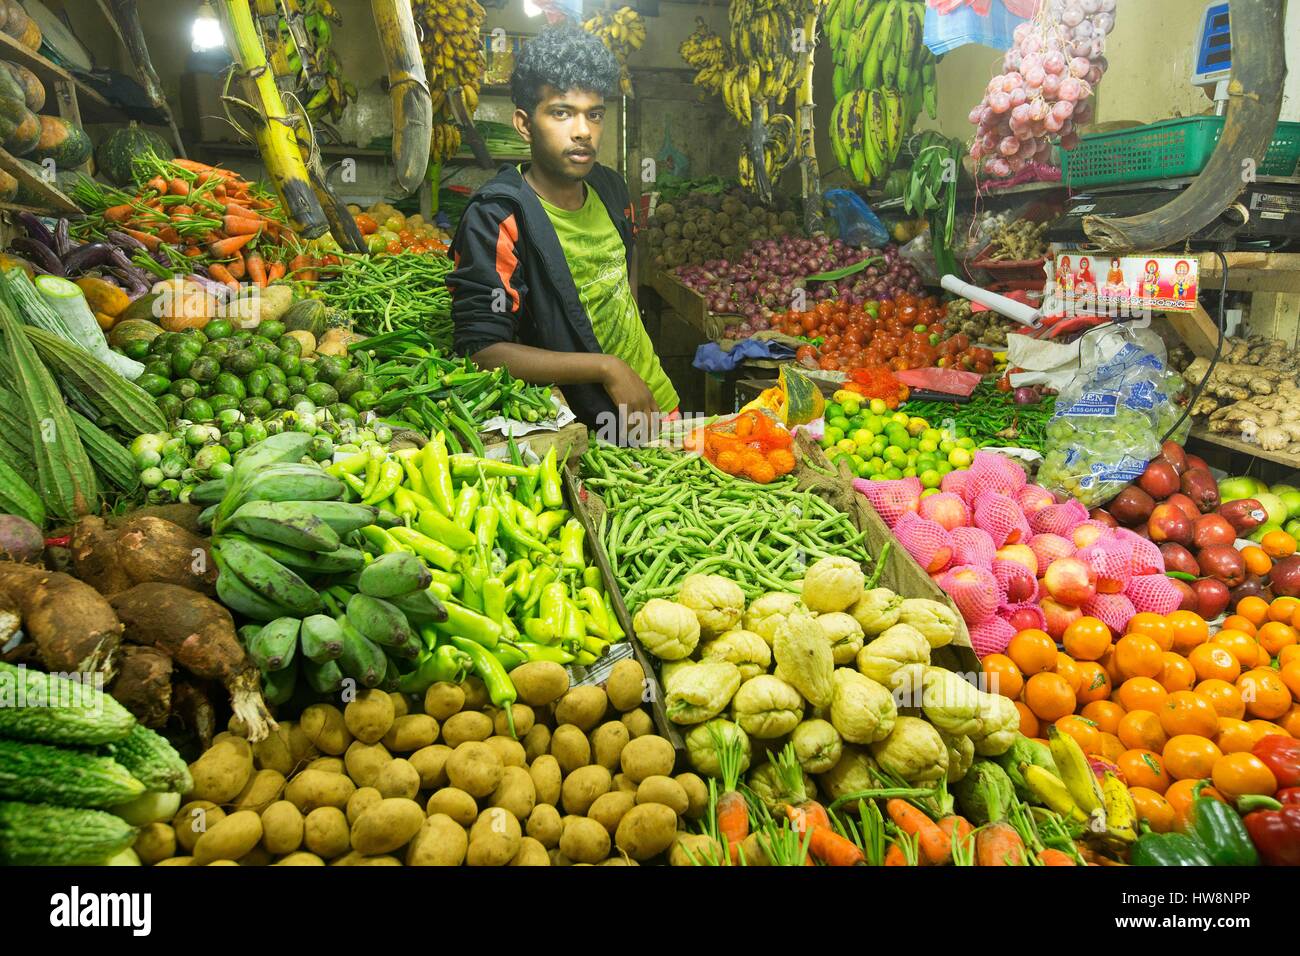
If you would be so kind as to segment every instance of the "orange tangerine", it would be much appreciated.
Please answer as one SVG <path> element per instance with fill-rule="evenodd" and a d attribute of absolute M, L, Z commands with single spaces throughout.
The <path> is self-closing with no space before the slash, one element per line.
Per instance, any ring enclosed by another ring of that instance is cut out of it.
<path fill-rule="evenodd" d="M 1079 665 L 1068 655 L 1063 652 L 1058 652 L 1057 664 L 1054 672 L 1063 677 L 1071 687 L 1077 697 L 1083 686 L 1083 672 L 1079 669 Z"/>
<path fill-rule="evenodd" d="M 1123 678 L 1144 677 L 1156 678 L 1161 672 L 1163 663 L 1161 646 L 1152 638 L 1141 634 L 1128 634 L 1116 642 L 1114 650 L 1116 669 Z"/>
<path fill-rule="evenodd" d="M 1241 614 L 1233 614 L 1226 618 L 1221 626 L 1221 630 L 1237 630 L 1242 631 L 1252 636 L 1256 635 L 1256 625 Z"/>
<path fill-rule="evenodd" d="M 1259 544 L 1268 556 L 1275 559 L 1282 558 L 1295 554 L 1297 547 L 1297 541 L 1292 535 L 1280 529 L 1269 532 L 1262 537 Z"/>
<path fill-rule="evenodd" d="M 1290 663 L 1300 659 L 1300 644 L 1284 647 L 1277 656 L 1280 667 L 1284 668 Z"/>
<path fill-rule="evenodd" d="M 1270 721 L 1259 719 L 1253 719 L 1246 722 L 1257 732 L 1257 739 L 1261 739 L 1266 736 L 1273 735 L 1288 737 L 1292 735 L 1279 725 Z"/>
<path fill-rule="evenodd" d="M 1157 681 L 1148 677 L 1135 677 L 1127 680 L 1115 690 L 1113 698 L 1127 711 L 1148 710 L 1158 713 L 1169 693 Z"/>
<path fill-rule="evenodd" d="M 1263 761 L 1249 753 L 1238 752 L 1221 756 L 1213 766 L 1211 776 L 1215 788 L 1231 801 L 1249 794 L 1269 796 L 1276 792 L 1278 784 L 1275 775 Z"/>
<path fill-rule="evenodd" d="M 1030 709 L 1040 720 L 1051 722 L 1074 712 L 1077 700 L 1074 690 L 1063 676 L 1049 672 L 1038 672 L 1029 677 L 1025 687 L 1024 698 Z"/>
<path fill-rule="evenodd" d="M 1130 619 L 1126 629 L 1128 634 L 1139 634 L 1153 638 L 1160 646 L 1163 651 L 1172 650 L 1173 638 L 1172 630 L 1165 616 L 1151 612 L 1140 612 Z"/>
<path fill-rule="evenodd" d="M 1076 666 L 1082 677 L 1080 690 L 1076 696 L 1080 703 L 1090 703 L 1096 701 L 1106 700 L 1112 695 L 1112 684 L 1108 674 L 1098 663 L 1089 661 L 1076 662 Z"/>
<path fill-rule="evenodd" d="M 1058 719 L 1055 723 L 1057 730 L 1074 738 L 1085 754 L 1096 754 L 1100 752 L 1102 743 L 1101 734 L 1094 722 L 1078 715 L 1069 715 Z"/>
<path fill-rule="evenodd" d="M 1243 720 L 1230 717 L 1219 717 L 1219 731 L 1215 741 L 1223 753 L 1250 752 L 1259 738 L 1256 730 Z"/>
<path fill-rule="evenodd" d="M 1278 718 L 1278 725 L 1293 737 L 1300 737 L 1300 704 L 1294 704 L 1282 717 Z"/>
<path fill-rule="evenodd" d="M 986 682 L 986 688 L 989 693 L 995 693 L 1013 700 L 1019 696 L 1024 686 L 1024 678 L 1016 664 L 1004 654 L 990 654 L 982 659 L 981 664 Z"/>
<path fill-rule="evenodd" d="M 1228 647 L 1214 643 L 1206 643 L 1193 648 L 1187 658 L 1195 673 L 1197 679 L 1202 681 L 1212 679 L 1227 681 L 1235 681 L 1241 672 L 1241 666 L 1236 657 Z"/>
<path fill-rule="evenodd" d="M 1145 787 L 1129 787 L 1129 793 L 1135 807 L 1139 821 L 1145 821 L 1153 832 L 1162 833 L 1172 832 L 1176 823 L 1176 815 L 1172 806 L 1164 796 L 1152 789 Z"/>
<path fill-rule="evenodd" d="M 1300 598 L 1288 596 L 1281 596 L 1274 599 L 1269 606 L 1268 619 L 1275 622 L 1289 623 L 1300 608 Z"/>
<path fill-rule="evenodd" d="M 1116 665 L 1116 659 L 1113 645 L 1103 655 L 1097 662 L 1106 672 L 1112 684 L 1117 686 L 1123 683 L 1125 679 L 1120 673 Z"/>
<path fill-rule="evenodd" d="M 1215 763 L 1223 754 L 1218 747 L 1207 737 L 1196 734 L 1180 734 L 1170 738 L 1162 752 L 1165 767 L 1170 776 L 1175 779 L 1204 778 L 1209 776 Z"/>
<path fill-rule="evenodd" d="M 1062 642 L 1067 653 L 1077 661 L 1097 661 L 1111 645 L 1112 637 L 1109 627 L 1105 623 L 1094 617 L 1084 616 L 1070 623 L 1064 632 Z"/>
<path fill-rule="evenodd" d="M 1026 737 L 1033 738 L 1037 737 L 1039 733 L 1039 720 L 1023 701 L 1016 701 L 1015 706 L 1020 716 L 1019 732 Z"/>
<path fill-rule="evenodd" d="M 1177 610 L 1169 614 L 1166 619 L 1170 627 L 1173 637 L 1172 649 L 1184 654 L 1208 639 L 1209 635 L 1207 622 L 1193 611 Z"/>
<path fill-rule="evenodd" d="M 1209 699 L 1191 691 L 1178 691 L 1168 695 L 1158 714 L 1163 728 L 1170 738 L 1181 735 L 1195 735 L 1211 739 L 1217 734 L 1219 714 Z"/>
<path fill-rule="evenodd" d="M 1293 655 L 1291 660 L 1281 664 L 1278 674 L 1280 678 L 1290 691 L 1294 700 L 1300 701 L 1300 655 Z"/>
<path fill-rule="evenodd" d="M 1284 647 L 1296 644 L 1298 639 L 1297 631 L 1292 625 L 1276 621 L 1271 621 L 1264 624 L 1259 630 L 1257 637 L 1259 644 L 1267 653 L 1271 657 L 1277 656 Z"/>
<path fill-rule="evenodd" d="M 1261 597 L 1255 595 L 1251 595 L 1241 599 L 1236 606 L 1235 613 L 1246 618 L 1257 627 L 1269 620 L 1269 603 Z"/>
<path fill-rule="evenodd" d="M 1122 719 L 1116 732 L 1119 739 L 1125 747 L 1135 750 L 1161 751 L 1168 739 L 1157 714 L 1148 710 L 1136 710 L 1126 713 Z"/>
<path fill-rule="evenodd" d="M 1124 776 L 1128 786 L 1145 787 L 1162 795 L 1168 788 L 1172 779 L 1160 754 L 1149 750 L 1126 750 L 1120 757 L 1117 763 Z"/>
<path fill-rule="evenodd" d="M 1193 778 L 1175 780 L 1164 793 L 1165 798 L 1173 808 L 1175 813 L 1175 830 L 1184 831 L 1188 828 L 1195 788 L 1201 781 Z M 1205 787 L 1199 792 L 1203 796 L 1224 802 L 1222 795 L 1212 787 Z"/>
<path fill-rule="evenodd" d="M 1235 684 L 1241 693 L 1248 714 L 1255 718 L 1270 720 L 1280 717 L 1288 711 L 1292 703 L 1290 691 L 1277 672 L 1269 668 L 1256 668 L 1241 675 Z"/>
<path fill-rule="evenodd" d="M 1119 725 L 1125 713 L 1122 707 L 1112 701 L 1100 700 L 1087 703 L 1080 709 L 1080 715 L 1094 723 L 1100 732 L 1113 734 L 1117 733 Z"/>
<path fill-rule="evenodd" d="M 1221 647 L 1229 650 L 1244 670 L 1255 665 L 1262 651 L 1256 639 L 1242 632 L 1232 631 L 1221 631 L 1211 639 L 1211 646 Z"/>
<path fill-rule="evenodd" d="M 1226 717 L 1240 719 L 1245 716 L 1245 706 L 1240 692 L 1233 683 L 1217 678 L 1210 678 L 1199 683 L 1195 689 L 1195 693 L 1209 701 L 1219 717 Z"/>
<path fill-rule="evenodd" d="M 1272 560 L 1264 550 L 1257 546 L 1250 546 L 1240 550 L 1248 573 L 1264 577 L 1268 575 L 1272 567 Z"/>
<path fill-rule="evenodd" d="M 1016 634 L 1011 640 L 1006 649 L 1006 654 L 1016 665 L 1024 676 L 1028 677 L 1053 670 L 1057 660 L 1057 649 L 1055 641 L 1044 631 L 1037 629 L 1026 629 Z"/>
<path fill-rule="evenodd" d="M 1102 739 L 1101 743 L 1100 756 L 1113 763 L 1117 763 L 1119 756 L 1127 749 L 1115 734 L 1102 732 L 1101 737 Z"/>
<path fill-rule="evenodd" d="M 1190 662 L 1185 658 L 1171 651 L 1165 651 L 1162 655 L 1162 669 L 1156 680 L 1169 692 L 1191 689 L 1196 681 L 1196 673 Z"/>

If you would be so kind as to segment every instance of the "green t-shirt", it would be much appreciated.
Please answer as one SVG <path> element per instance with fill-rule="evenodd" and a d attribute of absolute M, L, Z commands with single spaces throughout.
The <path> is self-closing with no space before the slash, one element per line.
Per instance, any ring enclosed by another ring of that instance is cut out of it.
<path fill-rule="evenodd" d="M 679 399 L 653 348 L 640 316 L 630 285 L 624 243 L 596 191 L 587 187 L 585 202 L 581 209 L 573 211 L 562 209 L 538 197 L 556 231 L 580 297 L 602 350 L 624 360 L 647 384 L 662 412 L 669 413 L 678 407 Z"/>

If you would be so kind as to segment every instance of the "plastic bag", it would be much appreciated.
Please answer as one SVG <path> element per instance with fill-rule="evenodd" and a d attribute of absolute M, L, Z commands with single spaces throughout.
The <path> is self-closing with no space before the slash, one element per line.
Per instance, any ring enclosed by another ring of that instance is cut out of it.
<path fill-rule="evenodd" d="M 1008 50 L 1014 42 L 1014 30 L 1025 18 L 1012 12 L 1011 6 L 1020 12 L 1026 4 L 1020 0 L 992 2 L 988 0 L 977 0 L 968 6 L 961 0 L 930 0 L 925 19 L 924 43 L 937 57 L 967 43 L 975 43 L 1001 50 Z"/>
<path fill-rule="evenodd" d="M 831 189 L 824 194 L 824 200 L 837 224 L 838 236 L 843 242 L 856 247 L 882 247 L 890 241 L 890 234 L 866 202 L 851 191 L 843 189 Z"/>

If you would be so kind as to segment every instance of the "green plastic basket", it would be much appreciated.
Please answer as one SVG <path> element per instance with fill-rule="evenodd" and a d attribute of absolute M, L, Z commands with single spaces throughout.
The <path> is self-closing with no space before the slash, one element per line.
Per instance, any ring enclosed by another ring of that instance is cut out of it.
<path fill-rule="evenodd" d="M 1135 128 L 1083 137 L 1078 148 L 1063 153 L 1063 181 L 1072 188 L 1194 176 L 1204 170 L 1222 132 L 1224 117 L 1202 116 L 1168 120 Z M 1262 176 L 1292 177 L 1300 173 L 1300 123 L 1280 122 L 1269 148 L 1255 174 Z"/>

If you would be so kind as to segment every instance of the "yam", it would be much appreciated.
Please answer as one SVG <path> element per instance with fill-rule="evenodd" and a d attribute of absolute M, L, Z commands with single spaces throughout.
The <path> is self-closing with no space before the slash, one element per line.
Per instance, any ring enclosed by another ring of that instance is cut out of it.
<path fill-rule="evenodd" d="M 526 733 L 522 741 L 525 751 L 526 762 L 530 764 L 539 757 L 549 752 L 551 740 L 551 731 L 545 724 L 537 723 Z"/>
<path fill-rule="evenodd" d="M 673 779 L 686 791 L 688 799 L 688 807 L 683 815 L 690 819 L 698 819 L 702 817 L 708 805 L 708 789 L 703 779 L 698 775 L 692 772 L 687 772 L 676 775 Z"/>
<path fill-rule="evenodd" d="M 262 839 L 263 831 L 259 814 L 249 810 L 241 810 L 229 815 L 206 830 L 197 840 L 193 849 L 193 865 L 205 865 L 217 860 L 237 860 L 254 848 Z"/>
<path fill-rule="evenodd" d="M 612 839 L 615 834 L 617 827 L 622 818 L 636 803 L 635 796 L 627 791 L 612 790 L 596 798 L 587 812 L 587 816 L 603 825 Z"/>
<path fill-rule="evenodd" d="M 645 672 L 639 662 L 631 658 L 626 658 L 614 664 L 605 683 L 605 689 L 610 705 L 620 712 L 626 712 L 638 708 L 645 701 L 647 682 Z"/>
<path fill-rule="evenodd" d="M 635 800 L 637 804 L 657 803 L 667 806 L 680 816 L 685 814 L 690 805 L 690 800 L 684 788 L 670 776 L 655 775 L 647 778 L 639 784 Z"/>
<path fill-rule="evenodd" d="M 421 789 L 433 791 L 447 784 L 445 765 L 453 750 L 445 744 L 434 744 L 418 750 L 408 758 L 419 774 Z"/>
<path fill-rule="evenodd" d="M 298 851 L 289 854 L 271 865 L 278 866 L 324 866 L 325 862 L 318 856 L 312 853 L 304 851 Z"/>
<path fill-rule="evenodd" d="M 464 862 L 468 847 L 468 837 L 464 828 L 449 816 L 440 813 L 429 816 L 409 843 L 405 860 L 406 866 L 459 866 Z"/>
<path fill-rule="evenodd" d="M 288 782 L 285 792 L 285 798 L 295 805 L 302 813 L 308 813 L 317 808 L 327 806 L 343 809 L 356 789 L 354 782 L 347 776 L 341 773 L 332 773 L 309 769 L 301 772 Z"/>
<path fill-rule="evenodd" d="M 650 776 L 671 774 L 676 759 L 676 755 L 671 743 L 662 737 L 651 735 L 646 735 L 632 740 L 622 749 L 620 766 L 632 781 L 639 784 Z"/>
<path fill-rule="evenodd" d="M 91 586 L 102 595 L 108 596 L 126 590 L 136 582 L 129 577 L 119 561 L 116 548 L 118 532 L 109 528 L 103 519 L 95 515 L 88 515 L 79 520 L 73 527 L 70 537 L 69 544 L 73 572 L 79 580 Z"/>
<path fill-rule="evenodd" d="M 110 695 L 132 713 L 142 725 L 152 728 L 161 728 L 171 714 L 173 663 L 169 656 L 156 648 L 128 645 L 120 648 L 117 660 L 118 672 L 107 688 Z"/>
<path fill-rule="evenodd" d="M 237 637 L 230 613 L 218 603 L 199 593 L 174 584 L 150 582 L 139 584 L 112 597 L 110 603 L 131 642 L 156 647 L 170 655 L 174 661 L 196 677 L 220 681 L 229 695 L 232 709 L 246 724 L 249 741 L 258 741 L 265 738 L 274 724 L 260 691 L 260 673 L 247 657 Z"/>
<path fill-rule="evenodd" d="M 493 723 L 491 718 L 481 712 L 473 711 L 461 711 L 445 721 L 442 726 L 442 739 L 446 744 L 454 749 L 464 742 L 485 740 L 493 734 Z"/>
<path fill-rule="evenodd" d="M 515 703 L 510 706 L 510 713 L 513 720 L 514 734 L 517 738 L 522 738 L 533 728 L 535 721 L 535 716 L 532 708 L 526 705 Z M 503 708 L 493 716 L 494 733 L 499 736 L 510 736 L 510 723 L 507 719 L 506 712 Z"/>
<path fill-rule="evenodd" d="M 566 816 L 563 820 L 558 850 L 568 859 L 575 863 L 595 864 L 606 858 L 609 854 L 611 842 L 610 833 L 596 820 L 578 816 Z"/>
<path fill-rule="evenodd" d="M 375 787 L 360 787 L 349 797 L 346 807 L 346 815 L 349 826 L 366 810 L 383 800 L 383 796 Z"/>
<path fill-rule="evenodd" d="M 475 676 L 468 676 L 459 686 L 464 696 L 464 702 L 461 710 L 480 711 L 490 705 L 490 699 L 486 688 L 481 679 Z"/>
<path fill-rule="evenodd" d="M 657 803 L 645 803 L 632 808 L 621 820 L 616 833 L 615 844 L 633 860 L 644 861 L 656 856 L 669 848 L 676 836 L 677 815 L 668 807 Z"/>
<path fill-rule="evenodd" d="M 351 845 L 357 852 L 368 856 L 388 853 L 408 843 L 419 830 L 426 818 L 424 811 L 415 801 L 405 798 L 387 798 L 362 813 L 351 827 Z"/>
<path fill-rule="evenodd" d="M 465 827 L 471 826 L 478 817 L 479 811 L 475 799 L 464 791 L 454 787 L 444 787 L 430 796 L 425 809 L 427 815 L 443 814 L 451 818 L 458 824 Z"/>
<path fill-rule="evenodd" d="M 121 516 L 110 515 L 106 520 L 107 528 L 115 530 L 138 517 L 147 516 L 156 517 L 169 522 L 192 534 L 202 536 L 207 533 L 207 529 L 199 524 L 199 519 L 203 509 L 195 504 L 185 503 L 172 503 L 161 505 L 146 505 L 132 509 Z"/>
<path fill-rule="evenodd" d="M 263 830 L 262 845 L 269 852 L 275 855 L 283 855 L 296 851 L 302 844 L 304 832 L 304 817 L 293 804 L 286 800 L 278 800 L 262 811 L 261 817 Z"/>
<path fill-rule="evenodd" d="M 341 856 L 351 848 L 349 823 L 343 811 L 336 807 L 320 807 L 308 813 L 304 821 L 303 844 L 307 850 L 327 860 Z"/>
<path fill-rule="evenodd" d="M 567 775 L 591 763 L 591 745 L 583 730 L 571 724 L 563 724 L 555 729 L 552 735 L 550 752 L 558 762 L 562 771 Z"/>
<path fill-rule="evenodd" d="M 466 862 L 471 866 L 503 866 L 508 864 L 518 851 L 522 838 L 522 831 L 519 821 L 514 815 L 499 807 L 489 807 L 482 812 L 470 830 Z"/>
<path fill-rule="evenodd" d="M 485 743 L 470 741 L 457 746 L 446 762 L 446 771 L 451 785 L 466 792 L 476 798 L 485 797 L 494 791 L 502 779 L 504 766 L 496 752 Z"/>
<path fill-rule="evenodd" d="M 608 707 L 608 699 L 604 690 L 599 687 L 589 685 L 574 688 L 568 691 L 556 704 L 555 717 L 558 724 L 572 724 L 585 732 L 589 731 L 601 721 Z"/>
<path fill-rule="evenodd" d="M 183 805 L 171 822 L 178 844 L 186 853 L 190 853 L 202 834 L 225 817 L 225 811 L 209 800 L 192 800 Z"/>
<path fill-rule="evenodd" d="M 150 866 L 175 855 L 177 847 L 176 833 L 173 827 L 165 822 L 156 821 L 143 826 L 136 838 L 133 848 L 143 865 Z"/>
<path fill-rule="evenodd" d="M 429 687 L 425 694 L 423 705 L 424 713 L 443 723 L 465 707 L 465 693 L 461 685 L 444 682 L 437 682 Z"/>
<path fill-rule="evenodd" d="M 510 812 L 521 821 L 526 820 L 532 812 L 536 804 L 536 790 L 532 778 L 527 770 L 520 766 L 506 766 L 500 783 L 491 796 L 490 805 L 503 808 Z"/>
<path fill-rule="evenodd" d="M 569 676 L 564 667 L 558 663 L 546 661 L 532 661 L 521 665 L 512 670 L 510 674 L 520 700 L 526 704 L 535 707 L 551 703 L 564 695 L 569 688 Z"/>
<path fill-rule="evenodd" d="M 592 732 L 591 741 L 593 756 L 596 763 L 613 773 L 619 769 L 622 750 L 630 740 L 630 735 L 626 726 L 621 721 L 611 720 L 602 724 Z"/>
<path fill-rule="evenodd" d="M 251 810 L 259 814 L 280 798 L 285 786 L 285 776 L 276 770 L 259 770 L 251 774 L 246 785 L 233 801 L 232 805 L 235 810 Z"/>
<path fill-rule="evenodd" d="M 401 758 L 395 758 L 381 769 L 373 786 L 386 798 L 402 797 L 413 800 L 420 790 L 420 775 L 410 762 Z"/>
<path fill-rule="evenodd" d="M 561 796 L 563 772 L 556 758 L 548 754 L 537 758 L 529 768 L 529 773 L 534 783 L 538 802 L 553 805 L 558 804 Z"/>
<path fill-rule="evenodd" d="M 66 574 L 51 572 L 32 566 L 5 561 L 0 563 L 0 591 L 20 610 L 25 633 L 36 645 L 41 661 L 50 672 L 110 673 L 114 657 L 122 640 L 123 626 L 111 605 L 92 587 Z"/>
<path fill-rule="evenodd" d="M 216 804 L 226 804 L 242 792 L 253 771 L 252 751 L 247 741 L 237 737 L 222 735 L 200 758 L 190 765 L 190 772 L 193 779 L 193 785 L 188 795 L 191 799 L 208 800 Z"/>
<path fill-rule="evenodd" d="M 147 515 L 134 515 L 116 530 L 115 554 L 120 568 L 132 584 L 153 582 L 168 583 L 196 591 L 215 598 L 217 570 L 209 552 L 207 540 L 166 519 Z"/>
<path fill-rule="evenodd" d="M 376 688 L 366 688 L 357 694 L 356 698 L 347 704 L 343 712 L 344 723 L 351 736 L 365 744 L 375 744 L 383 738 L 395 721 L 394 707 L 392 700 L 387 692 Z"/>
<path fill-rule="evenodd" d="M 577 816 L 584 816 L 598 797 L 608 792 L 612 784 L 612 776 L 606 768 L 598 765 L 591 765 L 575 770 L 566 777 L 562 786 L 562 798 L 563 808 L 566 813 Z"/>
<path fill-rule="evenodd" d="M 382 743 L 367 744 L 355 739 L 347 749 L 344 760 L 347 773 L 358 786 L 367 787 L 376 786 L 380 773 L 393 759 Z"/>
<path fill-rule="evenodd" d="M 633 739 L 650 734 L 654 732 L 654 723 L 649 713 L 641 709 L 627 711 L 619 718 L 628 729 L 630 737 Z"/>
<path fill-rule="evenodd" d="M 557 809 L 549 804 L 538 804 L 527 819 L 526 830 L 528 836 L 535 839 L 548 849 L 558 846 L 561 830 L 561 817 Z"/>
<path fill-rule="evenodd" d="M 351 733 L 347 728 L 343 714 L 337 708 L 327 704 L 313 704 L 303 710 L 299 720 L 299 726 L 315 748 L 322 753 L 333 756 L 340 756 L 345 753 L 353 739 Z"/>
<path fill-rule="evenodd" d="M 390 752 L 405 753 L 409 754 L 434 743 L 438 736 L 439 726 L 436 720 L 429 715 L 408 715 L 396 718 L 383 737 L 383 742 Z"/>
<path fill-rule="evenodd" d="M 528 836 L 521 838 L 519 850 L 509 864 L 511 866 L 551 866 L 550 858 L 545 847 L 537 840 Z"/>
<path fill-rule="evenodd" d="M 497 755 L 504 766 L 513 766 L 522 768 L 526 766 L 526 751 L 522 744 L 512 738 L 501 736 L 489 737 L 485 742 Z"/>

